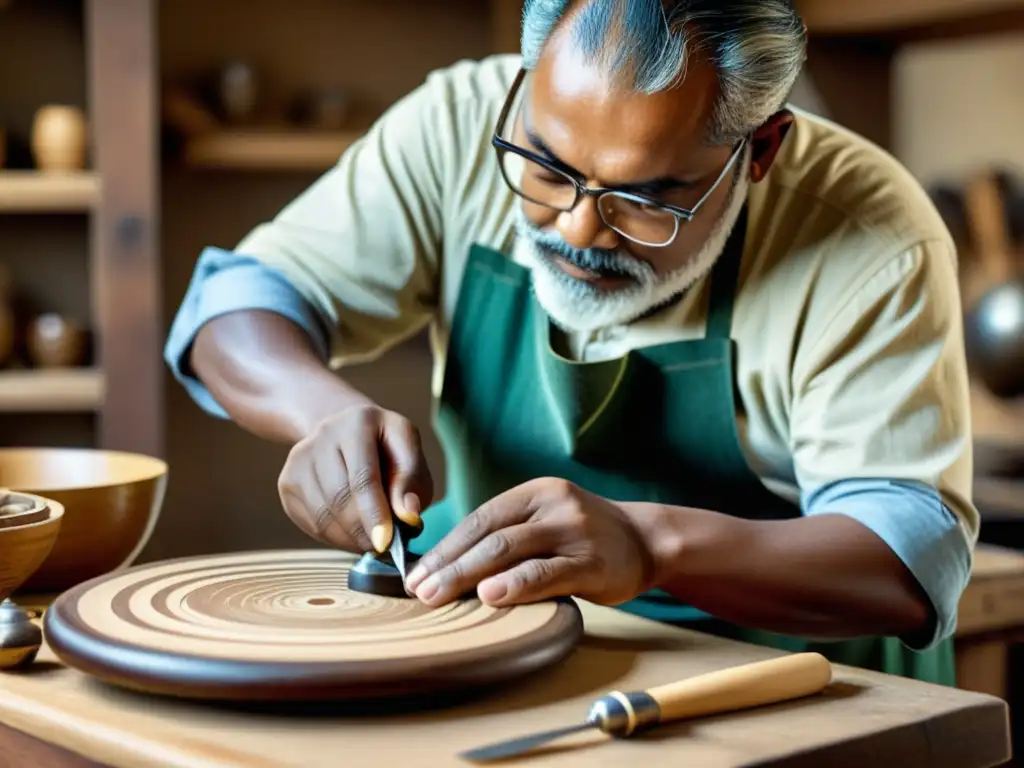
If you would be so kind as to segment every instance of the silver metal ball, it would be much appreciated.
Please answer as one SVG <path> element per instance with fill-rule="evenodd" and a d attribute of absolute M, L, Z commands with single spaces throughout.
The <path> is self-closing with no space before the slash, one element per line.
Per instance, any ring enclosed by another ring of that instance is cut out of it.
<path fill-rule="evenodd" d="M 1024 394 L 1024 280 L 1013 280 L 998 285 L 986 292 L 966 316 L 965 337 L 969 364 L 974 375 L 998 398 L 1011 398 Z"/>

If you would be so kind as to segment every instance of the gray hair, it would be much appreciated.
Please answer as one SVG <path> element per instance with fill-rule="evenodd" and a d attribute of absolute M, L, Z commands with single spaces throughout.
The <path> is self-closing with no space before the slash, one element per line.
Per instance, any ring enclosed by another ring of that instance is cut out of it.
<path fill-rule="evenodd" d="M 606 67 L 616 76 L 632 75 L 631 87 L 639 92 L 654 93 L 671 87 L 684 78 L 689 51 L 705 51 L 719 74 L 719 97 L 706 138 L 712 144 L 730 144 L 749 134 L 784 105 L 800 73 L 805 57 L 806 29 L 791 0 L 589 0 L 569 21 L 573 43 L 590 63 Z M 526 0 L 523 13 L 522 40 L 523 66 L 534 69 L 550 36 L 573 4 L 573 0 Z"/>

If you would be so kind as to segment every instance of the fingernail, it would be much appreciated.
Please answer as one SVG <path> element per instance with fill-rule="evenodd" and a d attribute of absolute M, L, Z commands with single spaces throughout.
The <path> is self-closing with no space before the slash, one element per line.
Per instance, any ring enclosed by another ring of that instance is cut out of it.
<path fill-rule="evenodd" d="M 486 580 L 479 585 L 478 590 L 478 594 L 481 600 L 485 602 L 495 602 L 504 598 L 507 594 L 507 585 L 501 580 Z"/>
<path fill-rule="evenodd" d="M 408 493 L 403 497 L 403 502 L 405 507 L 409 513 L 418 517 L 422 511 L 420 505 L 419 499 L 417 495 L 413 493 Z"/>
<path fill-rule="evenodd" d="M 427 579 L 415 590 L 417 597 L 421 600 L 426 601 L 432 598 L 437 592 L 440 586 L 438 576 L 435 574 Z"/>
<path fill-rule="evenodd" d="M 387 550 L 390 543 L 391 532 L 388 526 L 382 524 L 378 524 L 371 530 L 371 541 L 377 552 L 382 553 Z"/>
<path fill-rule="evenodd" d="M 407 577 L 406 584 L 410 590 L 415 591 L 420 582 L 426 577 L 426 569 L 419 565 L 416 565 Z"/>
<path fill-rule="evenodd" d="M 403 497 L 401 505 L 395 505 L 396 514 L 406 523 L 418 527 L 422 524 L 420 516 L 419 501 L 415 494 L 410 493 Z"/>

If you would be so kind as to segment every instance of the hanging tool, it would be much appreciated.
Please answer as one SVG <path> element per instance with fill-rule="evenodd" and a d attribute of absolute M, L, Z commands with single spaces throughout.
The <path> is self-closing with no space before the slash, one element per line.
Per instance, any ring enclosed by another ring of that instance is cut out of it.
<path fill-rule="evenodd" d="M 614 691 L 596 700 L 583 723 L 518 738 L 465 752 L 460 757 L 478 762 L 492 761 L 520 755 L 553 740 L 590 729 L 597 729 L 615 737 L 627 737 L 662 723 L 777 703 L 820 693 L 832 680 L 831 663 L 819 653 L 800 653 L 700 675 L 643 691 L 625 692 Z"/>

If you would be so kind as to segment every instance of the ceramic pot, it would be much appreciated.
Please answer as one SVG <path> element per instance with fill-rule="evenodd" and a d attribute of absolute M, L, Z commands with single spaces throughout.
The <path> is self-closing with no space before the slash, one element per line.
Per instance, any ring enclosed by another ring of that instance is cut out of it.
<path fill-rule="evenodd" d="M 28 328 L 27 347 L 30 358 L 34 365 L 41 368 L 58 368 L 79 366 L 84 363 L 86 348 L 86 331 L 73 322 L 57 314 L 47 313 L 34 319 Z"/>
<path fill-rule="evenodd" d="M 63 172 L 81 170 L 86 166 L 87 126 L 84 112 L 75 106 L 48 105 L 39 109 L 34 117 L 31 134 L 31 149 L 38 170 Z"/>
<path fill-rule="evenodd" d="M 225 118 L 231 123 L 245 123 L 251 120 L 256 109 L 258 97 L 256 77 L 252 68 L 244 62 L 231 62 L 224 67 L 220 73 L 219 94 L 221 105 Z"/>

